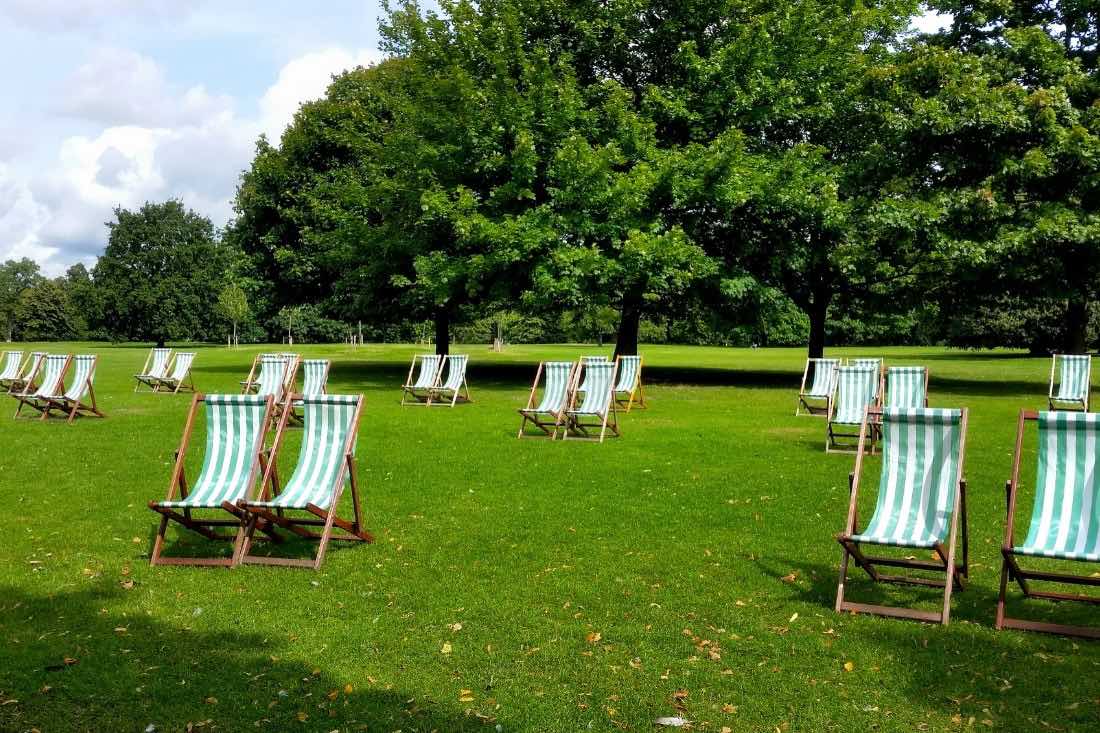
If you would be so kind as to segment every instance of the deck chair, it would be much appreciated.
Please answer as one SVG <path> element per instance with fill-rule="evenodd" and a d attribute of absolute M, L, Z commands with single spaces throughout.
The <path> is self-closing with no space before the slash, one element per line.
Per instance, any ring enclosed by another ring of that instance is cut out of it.
<path fill-rule="evenodd" d="M 327 359 L 307 359 L 301 361 L 303 376 L 303 388 L 301 394 L 292 401 L 290 418 L 297 423 L 301 423 L 302 416 L 300 410 L 303 406 L 302 397 L 312 397 L 327 394 L 327 380 L 331 362 Z"/>
<path fill-rule="evenodd" d="M 133 391 L 138 392 L 141 386 L 145 385 L 152 391 L 157 391 L 160 380 L 168 374 L 172 350 L 168 348 L 152 348 L 148 355 L 140 373 L 133 376 L 137 382 Z"/>
<path fill-rule="evenodd" d="M 1025 597 L 1100 604 L 1100 596 L 1041 591 L 1031 587 L 1034 581 L 1100 587 L 1100 574 L 1082 575 L 1024 569 L 1019 566 L 1019 558 L 1044 558 L 1100 564 L 1100 478 L 1097 449 L 1100 444 L 1100 414 L 1057 411 L 1042 412 L 1022 411 L 1019 418 L 1012 475 L 1006 486 L 1007 514 L 1000 589 L 996 618 L 997 629 L 1009 628 L 1095 638 L 1100 638 L 1100 627 L 1075 626 L 1007 617 L 1005 609 L 1008 580 L 1016 581 Z M 1027 536 L 1020 545 L 1014 541 L 1014 521 L 1018 502 L 1021 450 L 1027 421 L 1038 423 L 1038 454 L 1035 495 Z"/>
<path fill-rule="evenodd" d="M 444 365 L 441 369 L 441 374 L 444 368 L 447 370 L 447 379 L 435 391 L 434 397 L 439 398 L 435 404 L 450 404 L 451 408 L 459 401 L 472 402 L 466 381 L 466 373 L 469 355 L 449 355 L 444 358 Z"/>
<path fill-rule="evenodd" d="M 847 366 L 871 366 L 881 370 L 883 366 L 883 360 L 880 358 L 853 358 L 847 361 Z"/>
<path fill-rule="evenodd" d="M 64 392 L 64 379 L 70 367 L 72 356 L 67 354 L 61 355 L 50 354 L 44 357 L 38 374 L 32 375 L 21 392 L 12 394 L 19 402 L 16 412 L 15 417 L 19 416 L 24 406 L 28 406 L 44 414 L 50 407 L 53 401 L 61 397 Z"/>
<path fill-rule="evenodd" d="M 576 405 L 577 391 L 571 394 L 565 416 L 566 420 L 564 439 L 584 439 L 597 441 L 602 443 L 609 429 L 617 438 L 620 434 L 617 423 L 617 406 L 614 397 L 615 378 L 618 362 L 588 362 L 583 367 L 588 388 L 580 405 Z M 600 432 L 598 437 L 592 435 L 589 431 L 598 428 Z"/>
<path fill-rule="evenodd" d="M 148 507 L 162 516 L 150 558 L 150 564 L 233 565 L 243 540 L 247 516 L 237 503 L 242 499 L 250 498 L 264 469 L 261 454 L 272 411 L 273 399 L 269 396 L 241 395 L 205 395 L 196 392 L 192 400 L 171 477 L 166 499 L 160 502 L 150 501 Z M 162 557 L 165 534 L 170 520 L 209 539 L 233 542 L 233 557 Z M 186 480 L 184 464 L 199 404 L 205 405 L 206 423 L 206 446 L 199 475 L 192 485 Z M 229 512 L 230 517 L 195 516 L 195 512 L 205 513 L 209 510 Z M 219 528 L 230 528 L 232 533 L 221 532 Z"/>
<path fill-rule="evenodd" d="M 583 365 L 590 363 L 606 362 L 609 361 L 608 357 L 601 355 L 597 355 L 593 356 L 582 356 L 579 363 L 582 367 L 579 372 L 581 375 L 582 379 L 576 390 L 583 393 L 588 389 L 587 378 L 583 371 Z"/>
<path fill-rule="evenodd" d="M 1088 411 L 1090 393 L 1091 355 L 1062 355 L 1054 354 L 1052 358 L 1048 394 L 1048 409 L 1053 410 L 1073 410 Z M 1058 391 L 1055 395 L 1055 371 L 1060 359 L 1061 367 L 1058 384 Z"/>
<path fill-rule="evenodd" d="M 956 584 L 961 590 L 968 576 L 968 550 L 964 466 L 967 409 L 887 408 L 875 416 L 883 430 L 883 457 L 875 510 L 870 522 L 859 532 L 857 511 L 863 452 L 861 445 L 850 481 L 850 502 L 845 531 L 836 536 L 843 550 L 835 609 L 839 612 L 869 613 L 945 624 L 949 623 L 951 595 Z M 845 585 L 850 558 L 876 582 L 943 587 L 943 609 L 932 611 L 851 602 L 845 599 Z M 863 544 L 900 548 L 910 553 L 909 557 L 864 555 Z M 945 576 L 931 578 L 920 575 L 889 575 L 881 572 L 880 567 L 894 567 Z M 916 550 L 933 550 L 935 560 L 914 559 L 911 553 Z M 961 526 L 962 563 L 956 563 L 956 541 Z M 860 433 L 860 443 L 867 439 L 871 423 L 865 423 Z"/>
<path fill-rule="evenodd" d="M 8 385 L 8 394 L 15 394 L 26 390 L 28 386 L 33 390 L 38 386 L 36 381 L 41 369 L 47 354 L 46 352 L 32 352 L 29 359 L 24 363 L 23 368 L 19 373 Z"/>
<path fill-rule="evenodd" d="M 614 390 L 614 399 L 620 407 L 625 407 L 625 411 L 629 412 L 634 405 L 642 409 L 646 408 L 641 374 L 643 361 L 641 355 L 618 356 L 617 381 Z"/>
<path fill-rule="evenodd" d="M 55 409 L 67 416 L 67 422 L 71 424 L 78 415 L 106 417 L 98 408 L 93 385 L 98 356 L 94 355 L 78 355 L 72 357 L 73 375 L 69 387 L 61 396 L 50 400 L 49 405 L 42 411 L 42 419 L 46 419 Z"/>
<path fill-rule="evenodd" d="M 290 366 L 290 361 L 281 355 L 263 355 L 259 362 L 258 373 L 254 376 L 251 371 L 244 388 L 244 394 L 254 393 L 260 396 L 272 396 L 277 405 L 284 400 L 287 372 Z"/>
<path fill-rule="evenodd" d="M 840 365 L 840 359 L 807 359 L 802 379 L 795 416 L 801 415 L 801 411 L 804 407 L 807 415 L 818 415 L 827 416 L 829 408 L 829 400 L 833 393 L 836 371 Z M 806 385 L 810 372 L 813 366 L 813 381 L 808 391 Z"/>
<path fill-rule="evenodd" d="M 417 404 L 430 405 L 433 395 L 439 384 L 440 375 L 444 357 L 436 354 L 419 354 L 414 356 L 405 382 L 402 387 L 402 395 L 401 404 Z M 419 362 L 419 371 L 414 382 L 413 375 Z"/>
<path fill-rule="evenodd" d="M 914 408 L 927 407 L 928 369 L 921 366 L 914 367 L 889 367 L 884 376 L 884 406 L 888 408 Z"/>
<path fill-rule="evenodd" d="M 254 392 L 258 385 L 259 381 L 259 376 L 263 360 L 271 358 L 276 358 L 280 355 L 272 353 L 262 353 L 255 356 L 246 379 L 240 382 L 243 393 L 247 393 Z"/>
<path fill-rule="evenodd" d="M 826 452 L 844 451 L 849 453 L 852 446 L 846 446 L 841 441 L 845 439 L 855 439 L 861 435 L 867 409 L 879 405 L 880 374 L 875 366 L 844 366 L 837 369 L 835 393 L 829 400 L 826 446 Z M 873 421 L 869 428 L 866 446 L 873 452 L 878 430 L 877 426 Z M 865 447 L 862 439 L 859 443 L 860 448 Z"/>
<path fill-rule="evenodd" d="M 279 485 L 276 458 L 287 428 L 288 413 L 284 413 L 276 434 L 262 485 L 263 493 L 258 500 L 243 499 L 238 503 L 249 515 L 244 540 L 238 552 L 238 562 L 288 566 L 320 568 L 329 540 L 373 542 L 373 536 L 363 528 L 354 454 L 363 395 L 322 395 L 302 396 L 304 434 L 295 469 L 284 486 Z M 252 540 L 258 522 L 268 524 L 273 532 L 282 529 L 301 537 L 319 540 L 315 556 L 309 559 L 257 556 L 251 554 Z M 350 521 L 337 516 L 337 510 L 345 484 L 351 488 L 353 517 Z M 287 512 L 304 512 L 312 516 L 287 515 Z M 333 535 L 333 527 L 343 530 L 343 534 Z"/>
<path fill-rule="evenodd" d="M 288 368 L 284 388 L 285 393 L 289 394 L 295 392 L 297 373 L 301 365 L 302 360 L 300 354 L 289 352 L 281 352 L 276 355 L 288 360 Z"/>
<path fill-rule="evenodd" d="M 0 387 L 10 389 L 12 383 L 19 379 L 22 373 L 24 351 L 6 351 L 4 355 L 4 361 L 2 367 L 0 367 Z"/>
<path fill-rule="evenodd" d="M 553 439 L 557 437 L 558 430 L 562 425 L 572 395 L 575 366 L 573 362 L 540 362 L 525 408 L 520 409 L 521 425 L 516 438 L 522 438 L 526 436 L 525 428 L 529 422 Z M 538 386 L 543 383 L 543 392 L 540 402 L 535 402 Z"/>
<path fill-rule="evenodd" d="M 191 367 L 196 356 L 196 352 L 177 352 L 172 367 L 171 374 L 162 377 L 157 380 L 157 391 L 171 392 L 175 394 L 181 391 L 195 392 L 195 387 L 191 373 Z"/>

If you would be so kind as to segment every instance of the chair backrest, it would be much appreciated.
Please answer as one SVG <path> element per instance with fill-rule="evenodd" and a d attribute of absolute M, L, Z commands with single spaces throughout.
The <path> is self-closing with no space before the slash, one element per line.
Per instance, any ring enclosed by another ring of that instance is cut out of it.
<path fill-rule="evenodd" d="M 249 478 L 264 440 L 264 416 L 267 402 L 266 397 L 255 395 L 208 395 L 204 397 L 206 412 L 206 448 L 201 469 L 188 497 L 188 503 L 218 506 L 224 501 L 234 502 L 246 496 L 250 487 Z"/>
<path fill-rule="evenodd" d="M 1089 393 L 1090 383 L 1091 355 L 1056 355 L 1052 358 L 1061 361 L 1060 377 L 1058 387 L 1058 392 L 1055 399 L 1076 401 L 1085 399 Z"/>
<path fill-rule="evenodd" d="M 618 380 L 615 389 L 616 392 L 632 392 L 636 387 L 641 365 L 641 355 L 628 355 L 626 356 L 620 356 L 618 360 L 619 364 Z"/>
<path fill-rule="evenodd" d="M 814 365 L 814 376 L 812 385 L 806 395 L 824 398 L 832 394 L 836 372 L 840 364 L 840 359 L 809 359 Z"/>
<path fill-rule="evenodd" d="M 66 399 L 76 401 L 83 399 L 93 381 L 97 359 L 96 355 L 75 355 L 72 360 L 74 370 L 70 385 L 64 395 Z"/>
<path fill-rule="evenodd" d="M 345 456 L 348 450 L 354 450 L 357 412 L 362 399 L 362 395 L 312 395 L 302 399 L 303 436 L 296 467 L 279 496 L 279 503 L 302 507 L 310 503 L 322 508 L 329 508 L 341 477 L 347 479 Z"/>
<path fill-rule="evenodd" d="M 290 363 L 286 357 L 280 356 L 266 356 L 261 359 L 260 374 L 257 380 L 258 387 L 256 394 L 261 397 L 269 395 L 274 396 L 276 403 L 282 398 L 285 385 L 286 373 Z"/>
<path fill-rule="evenodd" d="M 585 367 L 591 363 L 599 363 L 609 361 L 607 357 L 603 355 L 597 355 L 593 356 L 583 356 L 580 360 L 580 373 L 582 380 L 577 389 L 582 392 L 587 391 L 588 387 L 588 373 Z"/>
<path fill-rule="evenodd" d="M 32 375 L 36 374 L 41 366 L 43 361 L 48 354 L 45 352 L 36 352 L 32 352 L 30 359 L 28 360 L 26 369 L 21 376 L 23 379 L 29 379 Z"/>
<path fill-rule="evenodd" d="M 44 357 L 45 361 L 43 369 L 43 374 L 38 387 L 34 395 L 40 397 L 59 397 L 63 389 L 63 376 L 69 359 L 69 355 L 49 354 Z"/>
<path fill-rule="evenodd" d="M 302 394 L 306 396 L 315 396 L 325 394 L 330 361 L 326 359 L 306 359 L 301 362 L 303 373 L 303 381 Z"/>
<path fill-rule="evenodd" d="M 615 366 L 614 362 L 605 361 L 587 364 L 585 368 L 587 373 L 586 380 L 588 385 L 582 405 L 574 409 L 580 413 L 601 415 L 605 414 L 611 401 Z"/>
<path fill-rule="evenodd" d="M 847 365 L 851 366 L 871 366 L 877 368 L 881 368 L 882 362 L 882 358 L 852 358 Z"/>
<path fill-rule="evenodd" d="M 566 407 L 571 373 L 574 366 L 572 362 L 544 362 L 542 366 L 544 386 L 541 402 L 535 410 L 539 412 L 550 413 L 559 413 Z"/>
<path fill-rule="evenodd" d="M 20 374 L 20 369 L 23 359 L 23 351 L 6 351 L 3 368 L 0 372 L 0 379 L 9 380 L 18 378 Z"/>
<path fill-rule="evenodd" d="M 1038 456 L 1035 498 L 1030 526 L 1024 547 L 1035 553 L 1051 556 L 1070 555 L 1100 560 L 1100 475 L 1097 464 L 1097 450 L 1100 445 L 1100 413 L 1038 412 Z"/>
<path fill-rule="evenodd" d="M 449 391 L 456 391 L 460 389 L 465 379 L 465 375 L 469 356 L 464 355 L 450 355 L 445 359 L 448 366 L 448 374 L 447 379 L 442 388 Z"/>
<path fill-rule="evenodd" d="M 169 348 L 153 348 L 151 351 L 151 364 L 145 376 L 156 378 L 161 378 L 165 376 L 168 370 L 170 354 L 172 350 Z"/>
<path fill-rule="evenodd" d="M 918 408 L 906 409 L 887 408 L 882 411 L 882 466 L 874 515 L 861 536 L 885 542 L 919 538 L 925 540 L 943 541 L 949 530 L 962 468 L 963 425 L 962 410 Z"/>
<path fill-rule="evenodd" d="M 435 354 L 425 354 L 419 356 L 420 366 L 420 370 L 416 382 L 411 386 L 416 389 L 428 389 L 435 386 L 442 360 L 442 356 Z"/>
<path fill-rule="evenodd" d="M 863 421 L 866 408 L 875 404 L 879 387 L 879 372 L 875 366 L 844 366 L 837 369 L 835 411 L 832 418 L 833 422 L 848 424 L 858 424 Z"/>
<path fill-rule="evenodd" d="M 174 382 L 179 382 L 186 378 L 196 354 L 195 352 L 177 352 L 170 379 Z"/>
<path fill-rule="evenodd" d="M 885 403 L 886 408 L 917 408 L 925 406 L 926 396 L 926 367 L 891 367 L 887 369 Z"/>

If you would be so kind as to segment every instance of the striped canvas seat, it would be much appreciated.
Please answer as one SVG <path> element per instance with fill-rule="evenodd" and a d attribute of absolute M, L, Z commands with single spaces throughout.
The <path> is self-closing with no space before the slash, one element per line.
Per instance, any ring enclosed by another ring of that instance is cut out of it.
<path fill-rule="evenodd" d="M 926 369 L 922 367 L 891 367 L 887 370 L 886 383 L 885 408 L 920 408 L 926 406 Z"/>
<path fill-rule="evenodd" d="M 544 366 L 544 387 L 541 400 L 536 407 L 523 409 L 521 412 L 554 414 L 560 413 L 567 407 L 567 402 L 569 381 L 573 367 L 573 362 L 546 362 Z"/>
<path fill-rule="evenodd" d="M 1098 436 L 1100 432 L 1100 413 L 1040 412 L 1038 416 L 1039 441 L 1035 499 L 1028 534 L 1023 543 L 1012 548 L 1017 554 L 1075 560 L 1100 561 L 1100 476 L 1097 471 Z"/>
<path fill-rule="evenodd" d="M 286 383 L 286 375 L 290 364 L 286 357 L 278 355 L 262 358 L 260 364 L 260 373 L 256 383 L 255 395 L 262 397 L 272 396 L 276 403 L 282 400 Z"/>
<path fill-rule="evenodd" d="M 66 401 L 75 402 L 80 402 L 87 394 L 94 378 L 96 362 L 96 355 L 77 355 L 72 358 L 73 374 L 70 384 L 63 397 Z"/>
<path fill-rule="evenodd" d="M 459 390 L 463 384 L 465 379 L 466 370 L 468 363 L 469 355 L 452 355 L 447 358 L 448 372 L 448 376 L 446 382 L 442 385 L 440 389 L 445 392 L 455 392 Z"/>
<path fill-rule="evenodd" d="M 866 408 L 876 403 L 879 385 L 879 375 L 876 366 L 846 366 L 837 368 L 836 393 L 834 411 L 831 421 L 833 424 L 848 425 L 860 425 L 863 421 Z"/>
<path fill-rule="evenodd" d="M 224 502 L 234 503 L 248 497 L 254 466 L 264 438 L 264 428 L 267 398 L 259 395 L 206 395 L 206 447 L 199 476 L 192 484 L 186 499 L 160 502 L 160 506 L 175 508 L 220 508 Z"/>
<path fill-rule="evenodd" d="M 1055 407 L 1056 403 L 1067 404 L 1072 404 L 1078 407 L 1087 407 L 1090 388 L 1091 355 L 1057 355 L 1052 358 L 1061 363 L 1057 393 L 1055 395 L 1052 382 L 1050 392 L 1050 399 L 1051 407 Z"/>
<path fill-rule="evenodd" d="M 582 365 L 586 365 L 592 363 L 608 362 L 609 360 L 606 356 L 600 355 L 594 356 L 585 356 L 581 358 Z M 576 389 L 580 392 L 585 392 L 588 388 L 588 374 L 586 369 L 582 369 L 582 373 L 583 379 L 581 385 Z"/>
<path fill-rule="evenodd" d="M 20 374 L 20 368 L 22 364 L 24 351 L 6 351 L 3 366 L 0 372 L 0 382 L 8 383 L 19 378 Z"/>
<path fill-rule="evenodd" d="M 615 392 L 620 393 L 628 393 L 633 391 L 637 383 L 641 361 L 641 357 L 636 355 L 628 355 L 620 357 L 619 362 L 619 369 L 618 380 L 615 388 Z"/>
<path fill-rule="evenodd" d="M 291 509 L 306 509 L 310 504 L 326 510 L 331 506 L 338 483 L 346 479 L 347 467 L 345 450 L 349 444 L 354 445 L 355 416 L 360 400 L 359 396 L 336 395 L 315 395 L 303 398 L 303 437 L 297 464 L 292 475 L 278 495 L 269 501 L 248 502 L 250 506 Z"/>
<path fill-rule="evenodd" d="M 45 352 L 32 352 L 24 370 L 15 378 L 10 381 L 9 386 L 9 393 L 14 394 L 26 390 L 29 384 L 33 383 L 40 371 L 47 353 Z"/>
<path fill-rule="evenodd" d="M 882 358 L 854 358 L 849 361 L 849 366 L 857 366 L 855 367 L 870 366 L 877 369 L 881 369 L 882 363 Z"/>
<path fill-rule="evenodd" d="M 188 378 L 196 353 L 194 352 L 177 352 L 171 374 L 157 380 L 160 384 L 173 389 L 178 388 Z"/>
<path fill-rule="evenodd" d="M 165 376 L 168 371 L 171 352 L 171 348 L 153 348 L 151 354 L 150 367 L 141 374 L 135 376 L 139 378 L 144 378 L 156 380 Z"/>
<path fill-rule="evenodd" d="M 50 354 L 44 357 L 43 371 L 38 383 L 39 385 L 32 396 L 38 398 L 56 398 L 62 395 L 63 387 L 63 377 L 68 365 L 70 357 L 66 355 Z"/>
<path fill-rule="evenodd" d="M 810 388 L 804 395 L 808 397 L 820 399 L 827 399 L 832 393 L 836 371 L 840 365 L 840 359 L 817 359 L 812 360 L 815 364 L 815 368 L 813 382 Z"/>
<path fill-rule="evenodd" d="M 428 390 L 434 387 L 438 376 L 439 369 L 443 357 L 435 354 L 423 355 L 420 360 L 420 369 L 416 381 L 410 387 L 416 390 Z"/>
<path fill-rule="evenodd" d="M 906 409 L 888 408 L 882 411 L 883 445 L 882 469 L 874 515 L 863 531 L 850 537 L 854 542 L 917 548 L 929 548 L 946 540 L 950 529 L 959 477 L 962 436 L 961 410 L 916 408 Z"/>
<path fill-rule="evenodd" d="M 581 415 L 602 416 L 606 414 L 612 398 L 611 384 L 614 377 L 614 363 L 606 361 L 590 362 L 584 367 L 585 375 L 585 382 L 588 386 L 583 402 L 579 407 L 569 410 L 569 415 Z"/>

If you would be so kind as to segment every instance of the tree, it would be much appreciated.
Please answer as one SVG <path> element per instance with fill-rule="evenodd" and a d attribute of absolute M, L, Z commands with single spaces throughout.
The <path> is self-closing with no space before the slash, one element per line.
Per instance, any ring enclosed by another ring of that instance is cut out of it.
<path fill-rule="evenodd" d="M 62 284 L 55 280 L 41 279 L 21 293 L 17 315 L 20 338 L 26 341 L 51 341 L 68 340 L 77 336 L 78 326 L 73 317 L 71 305 Z"/>
<path fill-rule="evenodd" d="M 230 341 L 233 346 L 239 346 L 238 331 L 238 324 L 248 318 L 250 311 L 246 295 L 243 289 L 235 283 L 230 283 L 219 292 L 217 305 L 219 313 L 232 324 L 232 332 Z"/>
<path fill-rule="evenodd" d="M 161 346 L 168 340 L 194 339 L 213 340 L 218 329 L 217 296 L 223 286 L 230 258 L 228 249 L 215 243 L 213 227 L 209 219 L 186 209 L 181 202 L 173 200 L 161 204 L 147 203 L 135 212 L 117 207 L 114 221 L 107 224 L 110 231 L 107 247 L 94 268 L 93 278 L 102 300 L 104 326 L 113 338 L 156 341 Z"/>
<path fill-rule="evenodd" d="M 26 290 L 42 281 L 38 264 L 28 258 L 17 260 L 9 260 L 0 265 L 0 321 L 3 325 L 6 340 L 10 342 L 15 332 L 21 307 L 22 296 Z"/>

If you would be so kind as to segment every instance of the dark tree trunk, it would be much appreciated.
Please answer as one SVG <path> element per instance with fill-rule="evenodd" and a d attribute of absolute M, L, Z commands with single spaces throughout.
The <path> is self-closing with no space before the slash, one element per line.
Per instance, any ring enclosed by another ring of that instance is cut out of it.
<path fill-rule="evenodd" d="M 638 341 L 642 299 L 640 293 L 631 293 L 624 297 L 617 336 L 614 356 L 632 356 L 638 354 Z"/>
<path fill-rule="evenodd" d="M 166 344 L 166 339 L 163 337 L 158 337 L 158 339 L 156 345 L 157 348 L 164 348 Z"/>
<path fill-rule="evenodd" d="M 808 358 L 822 358 L 824 354 L 826 321 L 829 303 L 832 295 L 818 293 L 807 309 L 810 325 L 808 348 Z"/>
<path fill-rule="evenodd" d="M 1066 329 L 1064 337 L 1063 348 L 1064 353 L 1073 354 L 1084 354 L 1087 350 L 1088 303 L 1084 295 L 1068 299 L 1066 310 Z"/>
<path fill-rule="evenodd" d="M 434 320 L 435 334 L 436 354 L 441 356 L 448 355 L 449 351 L 450 335 L 449 331 L 450 321 L 450 315 L 449 311 L 445 306 L 436 311 Z"/>

